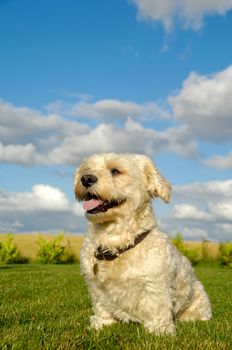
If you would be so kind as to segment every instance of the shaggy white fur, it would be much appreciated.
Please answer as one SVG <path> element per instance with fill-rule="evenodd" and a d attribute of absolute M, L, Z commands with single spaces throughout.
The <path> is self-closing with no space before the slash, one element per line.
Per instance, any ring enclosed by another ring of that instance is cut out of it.
<path fill-rule="evenodd" d="M 159 197 L 168 203 L 170 196 L 171 186 L 160 174 L 149 158 L 143 155 L 110 153 L 106 154 L 95 155 L 85 160 L 76 172 L 74 185 L 76 197 L 83 202 L 89 224 L 89 232 L 84 241 L 81 253 L 81 270 L 87 283 L 92 298 L 94 314 L 90 319 L 91 326 L 97 329 L 120 320 L 126 322 L 133 321 L 143 324 L 148 331 L 158 334 L 175 332 L 175 319 L 186 321 L 207 320 L 211 319 L 211 306 L 207 295 L 201 283 L 195 276 L 192 268 L 186 257 L 182 256 L 170 242 L 166 235 L 159 230 L 156 223 L 151 203 L 152 197 Z M 95 256 L 98 249 L 106 251 L 112 255 L 112 260 L 100 260 Z M 136 237 L 148 230 L 149 232 L 144 239 L 133 247 Z"/>

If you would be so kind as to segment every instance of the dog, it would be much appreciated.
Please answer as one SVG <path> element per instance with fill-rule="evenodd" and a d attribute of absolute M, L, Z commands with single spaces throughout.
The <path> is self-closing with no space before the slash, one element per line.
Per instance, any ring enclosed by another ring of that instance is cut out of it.
<path fill-rule="evenodd" d="M 90 326 L 98 330 L 104 326 L 113 324 L 118 321 L 128 322 L 133 321 L 144 325 L 145 329 L 154 334 L 173 334 L 175 330 L 175 320 L 191 321 L 200 320 L 205 321 L 211 319 L 211 307 L 209 299 L 200 281 L 196 278 L 190 263 L 170 242 L 168 238 L 157 226 L 152 207 L 152 198 L 159 197 L 165 202 L 169 202 L 171 191 L 171 184 L 163 178 L 152 161 L 146 155 L 107 153 L 93 155 L 82 162 L 75 175 L 74 188 L 76 198 L 83 203 L 86 217 L 89 222 L 89 230 L 82 247 L 80 256 L 81 270 L 87 284 L 92 299 L 94 315 L 90 317 Z"/>

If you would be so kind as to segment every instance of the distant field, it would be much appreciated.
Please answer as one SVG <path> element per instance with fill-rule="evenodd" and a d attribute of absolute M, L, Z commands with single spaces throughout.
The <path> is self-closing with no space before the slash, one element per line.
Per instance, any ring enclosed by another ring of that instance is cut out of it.
<path fill-rule="evenodd" d="M 36 257 L 38 247 L 36 243 L 36 241 L 38 234 L 15 234 L 14 236 L 14 240 L 16 244 L 23 256 L 27 257 L 30 260 L 34 260 Z M 83 236 L 77 235 L 65 235 L 64 238 L 63 243 L 66 244 L 70 242 L 73 251 L 75 255 L 79 258 L 80 252 L 80 248 L 83 240 Z M 41 234 L 43 235 L 41 236 L 47 239 L 53 239 L 56 235 Z M 0 234 L 0 242 L 4 240 L 6 236 L 6 234 Z"/>
<path fill-rule="evenodd" d="M 37 243 L 36 245 L 37 234 L 30 233 L 32 234 L 15 234 L 14 239 L 16 244 L 23 256 L 28 257 L 31 261 L 35 259 L 37 251 Z M 186 248 L 195 249 L 202 249 L 202 244 L 208 250 L 209 255 L 216 259 L 219 251 L 219 244 L 211 242 L 203 242 L 205 243 L 199 242 L 187 241 L 183 243 L 185 244 Z M 68 234 L 64 236 L 64 245 L 69 241 L 73 250 L 74 254 L 79 258 L 81 245 L 83 240 L 83 236 L 79 235 L 74 235 Z M 55 237 L 55 235 L 42 234 L 43 237 L 47 239 L 51 239 Z M 0 234 L 0 242 L 6 238 L 6 234 Z"/>
<path fill-rule="evenodd" d="M 210 256 L 216 259 L 219 254 L 219 244 L 214 242 L 209 242 L 205 241 L 203 242 L 185 241 L 184 244 L 186 248 L 193 249 L 197 249 L 201 250 L 204 249 L 208 252 L 209 256 Z"/>
<path fill-rule="evenodd" d="M 232 270 L 215 267 L 199 267 L 195 269 L 198 276 L 203 282 L 211 300 L 213 312 L 213 319 L 208 322 L 177 322 L 177 332 L 175 336 L 156 336 L 148 334 L 142 325 L 132 323 L 126 324 L 118 323 L 111 327 L 107 327 L 99 332 L 89 329 L 89 317 L 92 312 L 90 299 L 79 273 L 79 265 L 42 265 L 31 264 L 27 265 L 0 266 L 0 349 L 9 350 L 84 350 L 185 350 L 232 350 L 232 300 L 231 296 L 232 284 Z"/>

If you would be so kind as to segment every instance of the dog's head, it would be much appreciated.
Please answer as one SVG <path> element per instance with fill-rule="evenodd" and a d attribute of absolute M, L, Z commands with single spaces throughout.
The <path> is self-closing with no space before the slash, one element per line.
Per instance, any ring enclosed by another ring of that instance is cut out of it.
<path fill-rule="evenodd" d="M 145 203 L 150 202 L 152 197 L 161 197 L 165 202 L 169 201 L 171 190 L 171 186 L 160 174 L 150 159 L 146 155 L 106 153 L 108 154 L 97 154 L 90 157 L 85 160 L 76 171 L 74 185 L 75 194 L 77 199 L 83 201 L 83 205 L 88 220 L 97 223 L 116 220 L 118 218 L 127 216 L 141 208 Z"/>

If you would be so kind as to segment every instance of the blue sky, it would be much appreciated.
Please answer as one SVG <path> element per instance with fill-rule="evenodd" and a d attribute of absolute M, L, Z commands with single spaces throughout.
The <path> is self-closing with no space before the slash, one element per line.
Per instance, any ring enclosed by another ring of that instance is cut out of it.
<path fill-rule="evenodd" d="M 173 196 L 170 205 L 164 205 L 158 200 L 154 203 L 157 218 L 162 228 L 171 235 L 180 230 L 186 239 L 204 239 L 219 240 L 232 239 L 232 79 L 232 0 L 193 1 L 147 0 L 101 0 L 97 1 L 81 0 L 29 0 L 1 0 L 0 6 L 0 232 L 24 232 L 65 230 L 69 232 L 86 232 L 86 225 L 81 205 L 75 202 L 72 190 L 73 175 L 82 158 L 94 153 L 111 151 L 145 153 L 154 160 L 164 176 L 173 183 Z"/>

